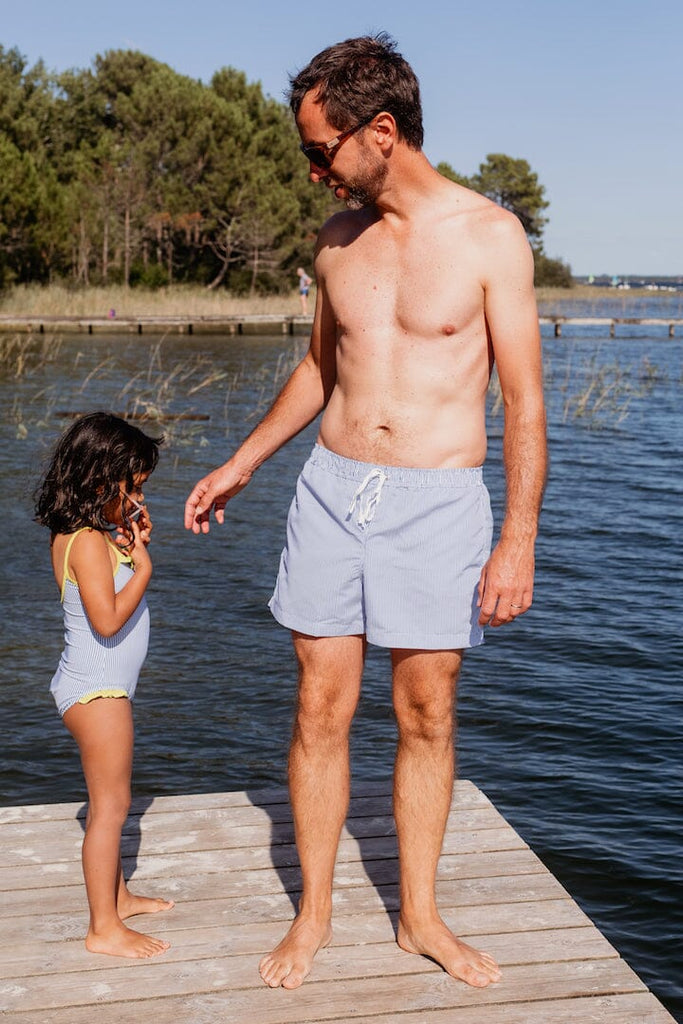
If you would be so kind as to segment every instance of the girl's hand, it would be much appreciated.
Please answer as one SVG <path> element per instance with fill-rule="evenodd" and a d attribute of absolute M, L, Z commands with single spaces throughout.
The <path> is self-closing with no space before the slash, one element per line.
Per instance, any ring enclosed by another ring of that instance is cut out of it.
<path fill-rule="evenodd" d="M 151 559 L 147 550 L 147 546 L 149 542 L 149 535 L 151 531 L 151 521 L 148 520 L 149 526 L 143 524 L 141 529 L 142 516 L 140 522 L 132 521 L 130 526 L 133 538 L 126 549 L 132 560 L 134 568 L 137 570 L 144 566 L 151 567 Z"/>
<path fill-rule="evenodd" d="M 153 524 L 149 515 L 147 508 L 145 507 L 143 512 L 137 522 L 140 530 L 141 539 L 145 545 L 149 544 L 151 537 L 151 533 L 153 529 Z"/>
<path fill-rule="evenodd" d="M 137 525 L 143 543 L 147 546 L 150 542 L 153 525 L 146 506 L 145 506 L 136 522 L 131 520 L 131 526 Z M 128 526 L 122 526 L 114 539 L 116 544 L 129 555 L 135 541 L 132 531 Z"/>

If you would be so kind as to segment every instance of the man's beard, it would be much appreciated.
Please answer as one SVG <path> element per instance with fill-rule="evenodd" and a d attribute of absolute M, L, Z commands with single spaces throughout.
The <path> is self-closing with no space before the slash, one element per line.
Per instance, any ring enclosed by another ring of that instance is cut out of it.
<path fill-rule="evenodd" d="M 355 178 L 346 180 L 342 183 L 348 193 L 344 201 L 347 207 L 352 210 L 360 210 L 375 203 L 382 191 L 388 171 L 387 163 L 378 161 L 374 166 L 363 169 Z"/>

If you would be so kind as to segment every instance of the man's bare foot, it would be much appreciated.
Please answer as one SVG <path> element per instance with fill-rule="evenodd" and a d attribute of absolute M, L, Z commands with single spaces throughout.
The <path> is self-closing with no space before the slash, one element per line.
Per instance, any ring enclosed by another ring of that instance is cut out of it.
<path fill-rule="evenodd" d="M 501 973 L 496 962 L 489 954 L 477 950 L 456 938 L 439 917 L 433 923 L 410 929 L 399 920 L 397 939 L 398 945 L 407 952 L 428 956 L 437 962 L 452 977 L 462 980 L 472 986 L 482 988 L 500 980 Z"/>
<path fill-rule="evenodd" d="M 170 943 L 135 931 L 126 927 L 123 923 L 119 921 L 118 926 L 114 925 L 105 931 L 95 933 L 91 928 L 88 932 L 85 942 L 86 948 L 91 952 L 133 958 L 147 958 L 160 955 L 170 948 Z"/>
<path fill-rule="evenodd" d="M 311 970 L 314 958 L 319 949 L 329 944 L 332 937 L 332 930 L 329 921 L 323 923 L 313 922 L 299 915 L 295 919 L 291 927 L 281 942 L 273 951 L 262 958 L 259 965 L 259 972 L 264 982 L 270 987 L 275 988 L 281 986 L 288 989 L 293 989 L 299 987 Z"/>
<path fill-rule="evenodd" d="M 172 909 L 175 901 L 158 898 L 152 898 L 134 895 L 127 891 L 120 895 L 117 904 L 117 912 L 121 920 L 123 920 L 140 914 L 155 913 Z"/>

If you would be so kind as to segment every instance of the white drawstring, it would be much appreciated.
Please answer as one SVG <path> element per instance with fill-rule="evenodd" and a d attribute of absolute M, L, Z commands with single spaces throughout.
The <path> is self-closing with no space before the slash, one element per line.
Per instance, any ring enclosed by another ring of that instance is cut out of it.
<path fill-rule="evenodd" d="M 379 502 L 383 486 L 388 477 L 381 469 L 377 468 L 370 471 L 357 489 L 350 504 L 347 514 L 347 519 L 352 516 L 358 507 L 357 525 L 362 529 L 373 520 Z M 373 481 L 378 481 L 373 494 L 366 493 Z M 365 497 L 365 503 L 362 502 Z"/>

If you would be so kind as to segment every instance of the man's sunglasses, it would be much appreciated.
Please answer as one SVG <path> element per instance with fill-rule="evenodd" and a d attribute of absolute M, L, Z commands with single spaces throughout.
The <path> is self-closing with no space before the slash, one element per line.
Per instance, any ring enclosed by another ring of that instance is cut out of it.
<path fill-rule="evenodd" d="M 351 128 L 341 133 L 327 143 L 314 144 L 310 145 L 301 144 L 300 149 L 308 161 L 325 170 L 330 168 L 335 157 L 336 151 L 345 141 L 362 128 L 368 125 L 376 115 L 372 116 L 362 121 Z"/>

